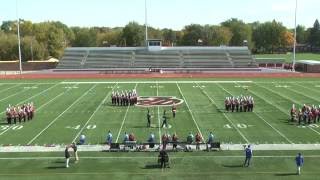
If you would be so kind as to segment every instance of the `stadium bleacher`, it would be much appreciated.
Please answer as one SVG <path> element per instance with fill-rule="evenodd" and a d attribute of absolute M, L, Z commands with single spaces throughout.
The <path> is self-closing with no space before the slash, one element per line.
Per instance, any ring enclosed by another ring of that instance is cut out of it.
<path fill-rule="evenodd" d="M 98 48 L 67 48 L 64 53 L 64 55 L 57 67 L 57 69 L 84 69 L 88 70 L 93 69 L 130 69 L 153 68 L 164 69 L 168 68 L 171 69 L 176 68 L 183 69 L 194 68 L 192 69 L 201 68 L 248 68 L 257 67 L 255 60 L 247 47 L 230 47 L 223 46 L 219 47 L 163 47 L 158 51 L 149 51 L 144 47 L 116 47 L 104 48 L 106 47 Z"/>
<path fill-rule="evenodd" d="M 64 54 L 57 67 L 59 69 L 82 69 L 83 67 L 83 60 L 87 57 L 85 56 L 89 53 L 86 49 L 78 50 L 80 49 L 67 48 L 66 50 L 65 48 Z"/>

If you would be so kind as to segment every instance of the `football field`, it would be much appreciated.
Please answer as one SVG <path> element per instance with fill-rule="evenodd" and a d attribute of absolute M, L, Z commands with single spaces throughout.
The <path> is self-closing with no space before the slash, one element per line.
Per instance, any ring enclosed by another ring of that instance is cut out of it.
<path fill-rule="evenodd" d="M 303 104 L 312 105 L 320 105 L 320 82 L 313 80 L 295 80 L 259 79 L 257 80 L 203 80 L 189 81 L 185 80 L 175 81 L 141 81 L 137 80 L 129 81 L 73 81 L 33 81 L 20 83 L 2 81 L 0 85 L 1 91 L 0 99 L 3 121 L 0 127 L 0 142 L 4 145 L 30 145 L 67 144 L 78 140 L 80 134 L 86 135 L 88 144 L 100 144 L 105 143 L 107 132 L 111 130 L 115 142 L 122 142 L 124 133 L 134 133 L 139 143 L 147 142 L 148 135 L 153 132 L 158 140 L 163 133 L 177 134 L 183 142 L 189 132 L 201 134 L 206 139 L 209 132 L 213 132 L 216 140 L 224 144 L 319 144 L 320 129 L 318 124 L 314 124 L 298 126 L 293 123 L 288 123 L 290 109 L 293 103 L 300 109 Z M 136 89 L 140 97 L 170 97 L 180 99 L 182 103 L 177 106 L 177 118 L 172 118 L 171 111 L 171 105 L 162 104 L 149 107 L 152 117 L 152 128 L 147 128 L 146 115 L 148 109 L 144 106 L 111 106 L 111 91 L 122 91 Z M 19 105 L 33 101 L 36 107 L 36 111 L 34 120 L 9 126 L 5 122 L 5 108 L 9 105 Z M 238 96 L 254 96 L 255 104 L 254 112 L 224 112 L 224 97 Z M 169 117 L 169 126 L 161 129 L 162 114 L 165 109 Z"/>
<path fill-rule="evenodd" d="M 298 109 L 304 104 L 320 106 L 320 81 L 314 78 L 298 79 L 291 78 L 283 79 L 260 78 L 250 79 L 220 79 L 118 79 L 46 80 L 0 80 L 0 105 L 2 120 L 0 127 L 0 140 L 1 148 L 12 147 L 18 147 L 24 145 L 31 147 L 35 145 L 48 146 L 69 144 L 73 141 L 78 141 L 80 134 L 87 136 L 86 143 L 91 145 L 104 144 L 109 130 L 113 133 L 113 141 L 122 143 L 125 132 L 135 134 L 138 143 L 146 143 L 150 133 L 154 133 L 158 143 L 162 134 L 167 133 L 171 134 L 176 133 L 181 141 L 185 141 L 189 132 L 201 134 L 206 141 L 208 134 L 212 131 L 215 137 L 215 141 L 221 142 L 223 147 L 235 145 L 253 144 L 254 153 L 253 166 L 249 168 L 242 168 L 243 156 L 243 151 L 237 148 L 233 151 L 224 150 L 217 152 L 169 152 L 171 168 L 163 171 L 156 168 L 157 152 L 80 152 L 80 160 L 78 164 L 71 163 L 71 168 L 65 169 L 64 164 L 63 152 L 35 152 L 21 151 L 17 153 L 0 153 L 0 179 L 54 179 L 58 177 L 68 179 L 102 179 L 106 177 L 113 179 L 213 179 L 258 179 L 316 179 L 319 175 L 318 171 L 320 155 L 317 151 L 320 141 L 320 124 L 313 124 L 299 125 L 289 122 L 289 111 L 294 103 Z M 177 107 L 177 118 L 172 118 L 171 105 L 167 106 L 166 101 L 157 102 L 149 107 L 143 106 L 112 106 L 111 101 L 111 91 L 122 91 L 136 89 L 138 95 L 154 103 L 154 99 L 159 98 L 179 99 L 181 103 Z M 13 125 L 6 125 L 5 110 L 8 105 L 21 105 L 32 101 L 36 108 L 35 116 L 33 120 Z M 225 96 L 253 96 L 255 103 L 254 112 L 225 112 L 224 107 Z M 295 172 L 294 157 L 297 152 L 302 152 L 305 157 L 306 164 L 300 177 L 293 176 Z M 162 115 L 165 109 L 169 118 L 169 126 L 161 129 Z M 147 128 L 146 116 L 148 107 L 152 115 L 152 128 Z M 276 150 L 281 146 L 286 150 Z"/>

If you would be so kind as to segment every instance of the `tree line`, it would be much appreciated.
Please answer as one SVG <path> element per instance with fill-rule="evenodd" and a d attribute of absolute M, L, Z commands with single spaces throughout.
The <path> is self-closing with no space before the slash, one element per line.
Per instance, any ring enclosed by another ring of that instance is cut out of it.
<path fill-rule="evenodd" d="M 89 28 L 79 27 L 70 27 L 58 21 L 52 21 L 37 23 L 25 20 L 20 20 L 20 28 L 22 57 L 23 61 L 47 59 L 49 57 L 61 58 L 66 47 L 103 47 L 116 46 L 120 47 L 131 46 L 145 46 L 145 26 L 136 22 L 130 22 L 124 27 L 117 27 L 113 28 L 107 27 L 93 27 Z M 231 46 L 241 46 L 246 45 L 255 53 L 273 53 L 282 48 L 287 49 L 293 47 L 294 39 L 294 29 L 289 29 L 280 22 L 274 20 L 269 22 L 259 23 L 261 22 L 246 23 L 238 19 L 232 18 L 218 25 L 204 25 L 194 24 L 186 25 L 183 29 L 178 31 L 166 28 L 162 29 L 158 29 L 151 27 L 148 28 L 148 37 L 151 39 L 162 39 L 164 46 L 218 46 L 222 45 Z M 18 59 L 17 21 L 5 21 L 1 24 L 0 31 L 0 60 L 14 60 Z M 320 26 L 318 20 L 315 20 L 313 27 L 307 28 L 300 25 L 297 26 L 297 43 L 307 45 L 311 47 L 320 47 Z"/>

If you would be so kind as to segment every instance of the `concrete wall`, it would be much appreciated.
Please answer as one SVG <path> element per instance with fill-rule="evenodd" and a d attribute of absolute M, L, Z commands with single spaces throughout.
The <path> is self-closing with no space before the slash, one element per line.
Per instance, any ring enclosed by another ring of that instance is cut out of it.
<path fill-rule="evenodd" d="M 309 73 L 320 73 L 320 65 L 316 65 L 302 64 L 297 64 L 296 67 L 296 71 L 304 72 Z"/>
<path fill-rule="evenodd" d="M 32 71 L 37 70 L 54 69 L 57 65 L 59 63 L 55 62 L 49 62 L 43 61 L 45 62 L 24 62 L 22 63 L 22 67 L 23 71 Z M 2 61 L 4 62 L 0 62 L 0 71 L 19 71 L 19 62 L 10 62 Z"/>

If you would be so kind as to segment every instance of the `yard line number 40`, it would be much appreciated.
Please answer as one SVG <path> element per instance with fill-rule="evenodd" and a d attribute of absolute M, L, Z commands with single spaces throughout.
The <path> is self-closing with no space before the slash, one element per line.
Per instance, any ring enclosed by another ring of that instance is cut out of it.
<path fill-rule="evenodd" d="M 19 130 L 23 128 L 23 125 L 12 125 L 14 126 L 8 125 L 1 125 L 0 127 L 0 131 L 3 131 L 11 129 L 12 130 Z"/>
<path fill-rule="evenodd" d="M 71 129 L 78 130 L 81 128 L 81 125 L 77 125 L 75 126 L 66 126 L 67 129 Z M 89 130 L 92 130 L 96 128 L 97 126 L 93 124 L 90 124 L 85 127 L 85 128 Z"/>

